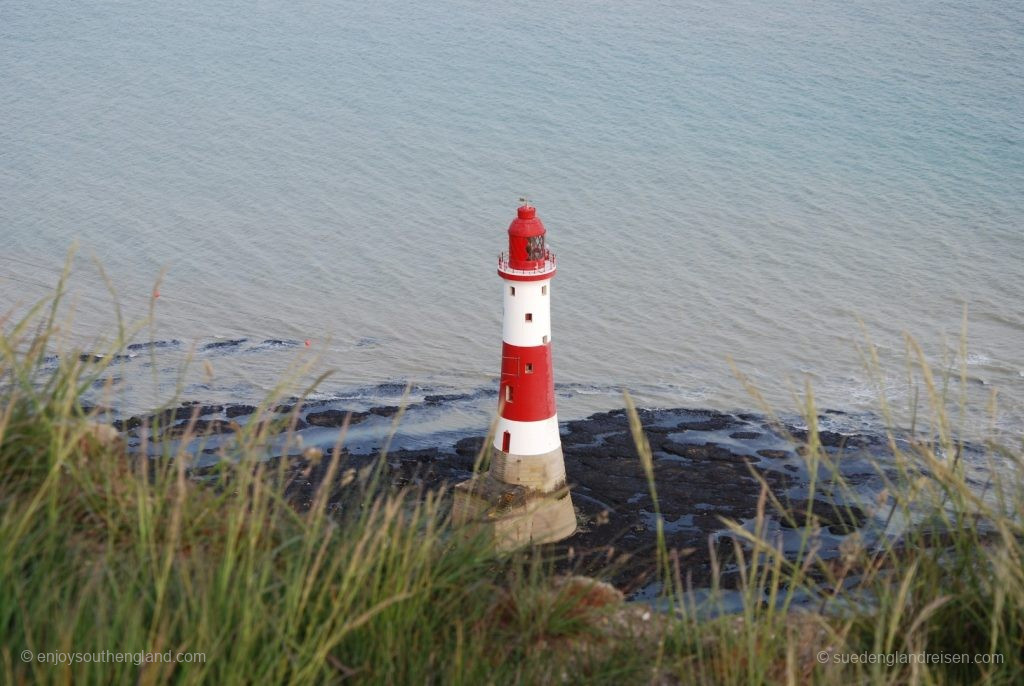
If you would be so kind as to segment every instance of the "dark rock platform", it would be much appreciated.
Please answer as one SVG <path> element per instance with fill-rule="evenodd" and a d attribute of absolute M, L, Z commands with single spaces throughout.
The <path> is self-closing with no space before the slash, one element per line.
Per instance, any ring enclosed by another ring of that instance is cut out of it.
<path fill-rule="evenodd" d="M 708 409 L 639 410 L 643 430 L 652 450 L 655 485 L 667 547 L 679 559 L 681 572 L 695 588 L 710 585 L 713 553 L 720 559 L 723 585 L 735 582 L 734 547 L 722 518 L 746 524 L 756 517 L 762 481 L 793 515 L 786 517 L 768 508 L 777 535 L 808 525 L 819 527 L 825 557 L 847 535 L 865 526 L 869 515 L 857 504 L 833 491 L 833 472 L 819 467 L 814 494 L 810 493 L 805 428 L 773 424 L 760 415 L 724 413 Z M 654 501 L 638 455 L 624 409 L 562 423 L 563 452 L 580 528 L 572 538 L 550 547 L 563 565 L 581 573 L 610 575 L 628 594 L 648 585 L 655 576 L 657 518 Z M 147 417 L 135 416 L 114 424 L 132 436 L 157 423 L 160 434 L 175 441 L 191 434 L 206 434 L 226 442 L 247 423 L 259 422 L 279 433 L 293 426 L 307 446 L 318 445 L 329 455 L 331 446 L 322 437 L 340 426 L 369 426 L 376 417 L 384 427 L 399 408 L 385 405 L 354 412 L 320 401 L 301 406 L 296 399 L 260 413 L 252 405 L 203 405 L 191 402 Z M 465 436 L 460 439 L 439 439 L 434 447 L 390 450 L 381 466 L 392 487 L 442 488 L 467 479 L 481 456 L 484 436 Z M 825 453 L 832 456 L 847 483 L 862 483 L 875 477 L 874 467 L 866 459 L 885 452 L 882 436 L 824 430 L 819 435 Z M 301 455 L 289 455 L 289 496 L 300 508 L 309 505 L 326 472 L 326 459 L 313 464 Z M 342 451 L 345 464 L 336 473 L 337 480 L 380 459 L 377 453 L 355 449 Z M 230 451 L 230 441 L 201 449 L 209 457 Z M 447 396 L 426 396 L 421 405 L 443 405 Z M 341 483 L 332 485 L 332 492 L 342 494 Z"/>

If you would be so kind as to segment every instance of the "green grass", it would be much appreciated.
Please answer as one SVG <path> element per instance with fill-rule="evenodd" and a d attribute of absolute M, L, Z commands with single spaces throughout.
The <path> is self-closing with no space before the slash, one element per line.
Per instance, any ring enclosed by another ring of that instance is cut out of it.
<path fill-rule="evenodd" d="M 1024 679 L 1024 505 L 1019 446 L 988 445 L 994 479 L 984 490 L 967 483 L 948 411 L 949 377 L 936 379 L 917 353 L 912 368 L 927 402 L 925 438 L 905 449 L 890 436 L 896 478 L 890 478 L 875 521 L 917 523 L 871 550 L 850 535 L 838 560 L 821 560 L 815 527 L 804 527 L 800 553 L 785 555 L 762 532 L 769 517 L 792 517 L 765 486 L 753 532 L 730 521 L 741 571 L 741 612 L 708 620 L 721 594 L 699 605 L 682 581 L 684 560 L 667 548 L 659 527 L 657 559 L 670 611 L 652 615 L 646 607 L 623 606 L 592 588 L 559 580 L 547 548 L 501 555 L 485 541 L 450 530 L 447 494 L 388 489 L 378 468 L 351 473 L 337 450 L 327 455 L 328 473 L 309 508 L 295 508 L 286 495 L 289 464 L 264 462 L 267 426 L 243 429 L 211 479 L 198 479 L 189 468 L 191 457 L 157 441 L 158 458 L 141 458 L 96 428 L 96 417 L 82 409 L 81 397 L 104 369 L 64 353 L 53 369 L 42 367 L 46 352 L 57 346 L 57 297 L 19 321 L 0 321 L 0 683 L 215 683 L 715 683 L 1021 683 Z M 832 654 L 1001 653 L 999 665 L 833 663 Z M 201 662 L 53 664 L 21 658 L 23 653 L 203 653 Z M 849 489 L 818 440 L 813 395 L 808 391 L 803 407 L 810 427 L 805 460 L 831 468 L 836 489 Z M 630 405 L 636 447 L 656 499 L 650 447 Z M 115 351 L 129 334 L 119 320 Z"/>

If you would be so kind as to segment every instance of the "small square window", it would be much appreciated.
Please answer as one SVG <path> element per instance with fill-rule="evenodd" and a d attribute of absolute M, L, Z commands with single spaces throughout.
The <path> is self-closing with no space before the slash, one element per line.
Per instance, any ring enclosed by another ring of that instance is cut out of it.
<path fill-rule="evenodd" d="M 514 286 L 510 286 L 509 288 L 510 294 L 511 296 L 515 296 L 516 292 L 516 288 Z"/>
<path fill-rule="evenodd" d="M 533 321 L 533 317 L 532 313 L 526 313 L 525 315 L 525 319 L 528 323 Z"/>
<path fill-rule="evenodd" d="M 545 334 L 542 338 L 542 343 L 546 344 L 547 342 L 548 344 L 549 337 L 546 335 Z"/>
<path fill-rule="evenodd" d="M 546 295 L 547 293 L 547 285 L 543 285 L 541 288 L 541 293 L 542 295 Z"/>
<path fill-rule="evenodd" d="M 510 404 L 513 400 L 513 388 L 509 385 L 505 385 L 505 402 Z"/>
<path fill-rule="evenodd" d="M 533 367 L 533 363 L 526 363 L 525 366 L 525 373 L 528 374 L 532 374 L 534 370 Z"/>

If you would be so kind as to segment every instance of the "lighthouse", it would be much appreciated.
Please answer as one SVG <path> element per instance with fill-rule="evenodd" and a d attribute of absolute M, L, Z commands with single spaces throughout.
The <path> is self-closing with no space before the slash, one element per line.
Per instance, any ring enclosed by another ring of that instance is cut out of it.
<path fill-rule="evenodd" d="M 503 316 L 499 395 L 499 415 L 490 449 L 489 471 L 455 487 L 452 520 L 457 524 L 477 523 L 488 527 L 501 548 L 561 540 L 575 532 L 576 520 L 567 484 L 556 409 L 552 362 L 551 283 L 556 271 L 556 257 L 546 246 L 546 230 L 531 204 L 521 205 L 508 230 L 508 251 L 499 255 L 497 269 L 502 285 Z"/>

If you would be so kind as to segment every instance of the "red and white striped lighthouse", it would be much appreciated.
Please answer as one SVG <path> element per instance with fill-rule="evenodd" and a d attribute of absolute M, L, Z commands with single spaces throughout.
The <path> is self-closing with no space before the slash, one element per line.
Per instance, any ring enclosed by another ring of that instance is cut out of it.
<path fill-rule="evenodd" d="M 499 393 L 499 417 L 492 446 L 490 472 L 456 488 L 453 516 L 458 521 L 470 521 L 486 512 L 488 521 L 495 522 L 495 534 L 507 545 L 560 540 L 575 532 L 575 515 L 566 485 L 566 476 L 557 419 L 552 363 L 551 282 L 556 270 L 556 258 L 546 245 L 546 230 L 532 205 L 522 204 L 508 230 L 508 252 L 498 256 L 498 275 L 502 278 L 503 300 L 502 354 Z M 501 512 L 503 503 L 513 504 Z"/>
<path fill-rule="evenodd" d="M 545 244 L 546 231 L 533 206 L 523 204 L 508 229 L 509 251 L 499 256 L 498 273 L 503 282 L 503 337 L 499 403 L 500 415 L 493 444 L 492 473 L 499 480 L 550 493 L 565 485 L 565 474 L 555 403 L 551 340 L 551 282 L 556 270 L 556 259 Z"/>

